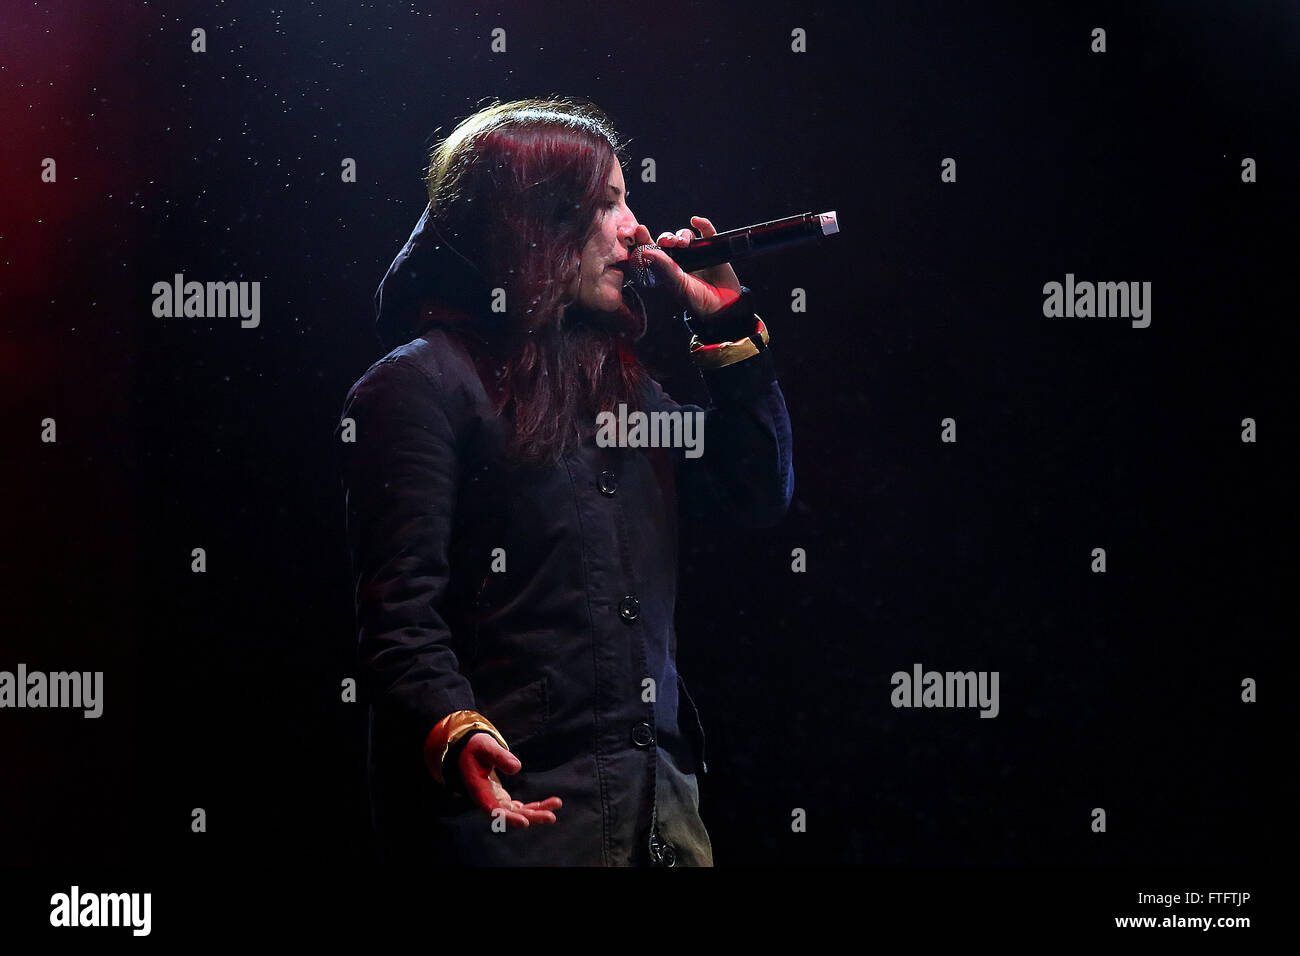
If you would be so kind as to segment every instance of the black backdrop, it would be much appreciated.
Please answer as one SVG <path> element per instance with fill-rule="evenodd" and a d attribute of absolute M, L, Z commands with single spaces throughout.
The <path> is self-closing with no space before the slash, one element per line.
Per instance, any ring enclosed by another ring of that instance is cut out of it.
<path fill-rule="evenodd" d="M 773 3 L 643 12 L 600 5 L 314 4 L 279 11 L 237 0 L 221 4 L 47 4 L 4 11 L 3 353 L 6 446 L 4 668 L 104 670 L 105 715 L 1 711 L 5 862 L 366 864 L 370 860 L 363 773 L 364 705 L 340 703 L 339 681 L 352 674 L 353 606 L 332 434 L 348 385 L 383 352 L 371 330 L 375 286 L 420 213 L 427 146 L 488 96 L 583 95 L 602 105 L 632 142 L 631 207 L 656 235 L 705 214 L 722 229 L 800 212 L 837 209 L 844 235 L 821 248 L 737 266 L 769 325 L 794 428 L 796 488 L 790 515 L 774 530 L 686 535 L 679 614 L 679 661 L 703 713 L 711 759 L 701 805 L 719 864 L 1258 864 L 1278 847 L 1283 743 L 1293 738 L 1281 652 L 1294 633 L 1292 519 L 1295 244 L 1282 212 L 1294 198 L 1297 13 L 1286 5 L 1181 3 L 1038 5 L 902 3 L 815 10 Z M 939 670 L 998 670 L 1001 714 L 892 708 L 890 675 L 917 662 Z M 1069 273 L 1081 280 L 1152 282 L 1152 323 L 1042 316 L 1043 284 Z M 189 280 L 260 280 L 262 320 L 153 318 L 151 286 L 180 272 Z M 680 326 L 662 315 L 645 343 L 645 357 L 674 398 L 703 400 Z M 208 834 L 190 833 L 191 808 L 207 810 Z M 207 549 L 208 572 L 190 573 L 191 548 Z M 44 417 L 57 420 L 57 444 L 38 441 Z M 1090 572 L 1092 548 L 1106 548 L 1108 573 Z M 957 159 L 958 182 L 940 182 L 942 158 Z M 39 181 L 44 156 L 57 159 L 57 183 Z M 356 158 L 358 182 L 340 182 L 342 158 Z M 641 158 L 656 159 L 657 183 L 640 182 Z M 1091 808 L 1107 809 L 1107 833 L 1091 832 Z M 807 30 L 808 54 L 790 51 L 792 29 Z M 1259 681 L 1259 703 L 1240 700 L 1245 677 Z M 207 29 L 207 53 L 190 52 L 194 26 Z M 808 312 L 790 313 L 793 288 L 807 290 Z M 1242 158 L 1257 160 L 1258 183 L 1241 182 Z M 944 417 L 957 420 L 958 442 L 939 441 Z M 507 52 L 489 51 L 493 27 L 506 29 Z M 807 810 L 807 833 L 791 832 L 792 809 Z M 791 549 L 806 549 L 807 572 L 791 572 Z M 1258 442 L 1239 439 L 1245 417 L 1258 422 Z M 1107 52 L 1088 49 L 1097 26 L 1107 29 Z"/>

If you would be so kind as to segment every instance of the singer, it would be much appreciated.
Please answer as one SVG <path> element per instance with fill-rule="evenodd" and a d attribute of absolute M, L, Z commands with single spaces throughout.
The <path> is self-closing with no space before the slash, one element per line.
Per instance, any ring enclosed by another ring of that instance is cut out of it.
<path fill-rule="evenodd" d="M 585 101 L 559 98 L 494 103 L 468 117 L 434 147 L 427 172 L 428 206 L 376 291 L 377 331 L 388 352 L 350 387 L 337 431 L 358 628 L 358 675 L 369 701 L 368 766 L 372 820 L 384 860 L 408 865 L 557 865 L 712 866 L 712 847 L 699 813 L 698 773 L 707 772 L 704 729 L 675 665 L 678 516 L 714 528 L 772 526 L 786 513 L 793 489 L 790 422 L 769 349 L 769 333 L 729 263 L 686 274 L 661 250 L 646 253 L 657 280 L 686 315 L 690 354 L 710 392 L 709 408 L 678 405 L 642 367 L 632 347 L 647 328 L 647 310 L 624 301 L 625 267 L 631 248 L 655 242 L 627 205 L 625 149 L 603 111 Z M 598 415 L 620 408 L 703 415 L 703 455 L 689 458 L 682 447 L 604 447 L 595 441 Z M 688 245 L 694 233 L 686 228 L 657 238 L 663 248 Z M 752 602 L 756 592 L 715 596 L 729 607 Z M 716 234 L 707 218 L 692 217 L 702 237 Z"/>

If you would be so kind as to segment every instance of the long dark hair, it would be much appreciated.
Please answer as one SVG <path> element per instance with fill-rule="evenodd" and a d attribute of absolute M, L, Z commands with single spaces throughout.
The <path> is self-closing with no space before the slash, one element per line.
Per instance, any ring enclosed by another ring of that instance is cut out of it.
<path fill-rule="evenodd" d="M 623 403 L 637 409 L 646 375 L 631 346 L 645 331 L 645 317 L 623 304 L 616 313 L 594 314 L 568 295 L 579 274 L 581 251 L 598 226 L 598 217 L 607 202 L 609 176 L 616 162 L 625 163 L 624 148 L 605 113 L 588 101 L 556 98 L 497 102 L 471 115 L 434 146 L 426 176 L 430 222 L 453 253 L 467 263 L 479 281 L 446 290 L 443 300 L 472 314 L 475 327 L 505 369 L 489 392 L 512 425 L 509 452 L 520 463 L 553 464 L 595 429 L 596 413 Z M 492 310 L 494 290 L 505 290 L 504 312 Z"/>

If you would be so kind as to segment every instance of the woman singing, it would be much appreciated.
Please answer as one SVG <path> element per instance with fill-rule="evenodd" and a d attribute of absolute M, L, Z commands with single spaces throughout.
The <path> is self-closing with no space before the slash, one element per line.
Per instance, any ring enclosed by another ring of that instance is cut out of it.
<path fill-rule="evenodd" d="M 768 349 L 769 334 L 730 264 L 687 274 L 660 250 L 648 253 L 657 278 L 688 317 L 689 349 L 710 393 L 709 408 L 677 405 L 643 369 L 633 349 L 647 324 L 623 299 L 629 249 L 656 241 L 628 207 L 623 148 L 605 115 L 591 104 L 554 98 L 494 104 L 467 118 L 434 147 L 427 177 L 429 205 L 378 289 L 378 330 L 390 352 L 367 370 L 349 391 L 338 432 L 359 633 L 357 666 L 370 705 L 369 774 L 373 819 L 385 860 L 428 865 L 713 865 L 710 841 L 699 815 L 697 773 L 706 772 L 703 729 L 676 667 L 677 516 L 714 526 L 772 526 L 786 513 L 793 487 L 790 423 Z M 692 448 L 600 437 L 602 413 L 667 412 L 703 425 Z M 657 237 L 663 247 L 689 244 L 694 233 L 686 228 Z M 709 219 L 691 218 L 701 237 L 715 234 Z"/>

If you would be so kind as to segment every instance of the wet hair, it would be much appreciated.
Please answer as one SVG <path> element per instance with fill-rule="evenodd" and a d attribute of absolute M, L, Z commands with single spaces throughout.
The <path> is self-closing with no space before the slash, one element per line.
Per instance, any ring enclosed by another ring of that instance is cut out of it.
<path fill-rule="evenodd" d="M 440 298 L 450 306 L 465 310 L 505 370 L 489 392 L 511 425 L 510 455 L 519 462 L 553 464 L 595 430 L 596 412 L 615 409 L 619 402 L 638 409 L 646 375 L 631 346 L 645 331 L 644 307 L 638 315 L 625 304 L 615 313 L 593 313 L 571 297 L 580 273 L 582 249 L 597 229 L 608 200 L 608 182 L 614 163 L 626 163 L 624 148 L 605 113 L 589 102 L 565 97 L 495 102 L 463 120 L 433 147 L 426 174 L 430 222 L 440 240 L 467 266 L 462 281 L 441 283 Z M 496 290 L 505 290 L 504 312 L 492 310 Z"/>

